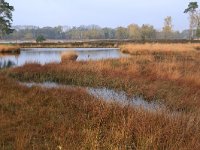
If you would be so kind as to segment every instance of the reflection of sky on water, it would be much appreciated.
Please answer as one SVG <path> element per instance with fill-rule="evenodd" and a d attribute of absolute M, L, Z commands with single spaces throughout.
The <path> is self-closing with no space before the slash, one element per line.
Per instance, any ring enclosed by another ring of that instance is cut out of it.
<path fill-rule="evenodd" d="M 70 86 L 58 84 L 54 82 L 35 83 L 34 82 L 32 83 L 20 83 L 30 88 L 37 86 L 45 88 L 50 88 L 48 89 L 55 88 L 66 88 L 71 89 L 69 88 L 75 89 L 84 88 L 90 95 L 94 96 L 99 99 L 102 99 L 108 102 L 117 102 L 125 106 L 127 105 L 136 107 L 143 108 L 150 111 L 155 111 L 163 109 L 164 110 L 166 109 L 165 106 L 157 102 L 149 102 L 145 101 L 142 97 L 132 96 L 134 97 L 128 97 L 126 93 L 123 91 L 119 92 L 111 89 L 103 88 L 82 87 Z"/>
<path fill-rule="evenodd" d="M 9 61 L 5 60 L 4 61 L 0 61 L 0 68 L 8 68 L 16 65 L 15 64 L 13 61 L 7 60 Z"/>
<path fill-rule="evenodd" d="M 59 48 L 35 48 L 31 49 L 22 49 L 21 54 L 18 56 L 6 56 L 0 57 L 0 63 L 11 61 L 17 66 L 21 66 L 25 64 L 26 63 L 37 63 L 44 64 L 54 62 L 58 63 L 61 62 L 61 53 L 64 51 L 70 51 L 72 50 L 77 51 L 78 55 L 79 54 L 78 60 L 96 60 L 112 58 L 119 58 L 124 56 L 124 55 L 120 53 L 119 49 L 99 48 L 79 48 L 75 49 Z"/>

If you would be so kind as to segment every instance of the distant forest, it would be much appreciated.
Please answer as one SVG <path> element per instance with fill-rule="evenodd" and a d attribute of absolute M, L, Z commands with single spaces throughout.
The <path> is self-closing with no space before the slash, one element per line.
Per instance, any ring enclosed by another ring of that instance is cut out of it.
<path fill-rule="evenodd" d="M 80 40 L 101 39 L 116 39 L 120 40 L 125 39 L 138 40 L 171 39 L 189 39 L 190 34 L 189 30 L 185 30 L 181 32 L 177 31 L 175 31 L 165 32 L 164 30 L 160 31 L 156 30 L 153 26 L 149 25 L 145 25 L 139 26 L 135 24 L 132 24 L 127 27 L 109 28 L 105 27 L 105 28 L 95 25 L 84 26 L 74 27 L 63 26 L 51 27 L 42 27 L 42 28 L 34 26 L 16 26 L 12 27 L 16 30 L 11 34 L 3 36 L 3 40 L 34 40 L 39 36 L 44 36 L 45 39 L 54 40 Z"/>

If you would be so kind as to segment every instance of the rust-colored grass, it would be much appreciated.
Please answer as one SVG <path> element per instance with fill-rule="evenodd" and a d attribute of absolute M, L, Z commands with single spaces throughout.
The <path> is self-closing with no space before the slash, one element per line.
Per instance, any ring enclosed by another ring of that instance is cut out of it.
<path fill-rule="evenodd" d="M 7 45 L 0 45 L 0 53 L 19 53 L 20 51 L 20 47 L 19 46 Z"/>
<path fill-rule="evenodd" d="M 66 64 L 50 64 L 43 66 L 35 64 L 31 64 L 18 68 L 11 69 L 8 73 L 11 76 L 19 80 L 26 81 L 34 81 L 38 82 L 51 81 L 58 82 L 64 84 L 83 86 L 100 87 L 106 87 L 124 91 L 131 95 L 142 95 L 145 99 L 150 101 L 155 100 L 165 103 L 170 109 L 188 111 L 194 111 L 199 109 L 200 105 L 199 98 L 200 100 L 200 82 L 199 77 L 200 67 L 199 62 L 200 54 L 196 53 L 191 59 L 188 55 L 147 55 L 144 56 L 140 55 L 116 60 L 112 60 L 83 62 L 70 62 Z"/>
<path fill-rule="evenodd" d="M 138 109 L 128 106 L 123 107 L 116 103 L 107 103 L 97 99 L 89 95 L 82 89 L 46 89 L 38 87 L 28 88 L 23 86 L 12 80 L 0 75 L 0 111 L 1 109 L 0 118 L 0 149 L 18 149 L 22 150 L 31 149 L 167 149 L 171 150 L 176 149 L 191 149 L 198 150 L 200 147 L 200 119 L 198 115 L 191 114 L 185 115 L 168 115 L 163 112 L 149 112 L 142 109 Z"/>
<path fill-rule="evenodd" d="M 15 56 L 16 57 L 20 55 L 20 53 L 0 53 L 0 59 L 1 57 L 10 56 Z"/>
<path fill-rule="evenodd" d="M 67 52 L 63 52 L 61 55 L 61 62 L 64 63 L 68 63 L 70 61 L 76 61 L 77 57 L 78 59 L 78 54 L 74 51 L 65 51 Z"/>
<path fill-rule="evenodd" d="M 134 50 L 130 58 L 104 60 L 100 61 L 76 62 L 69 61 L 68 63 L 40 65 L 38 64 L 27 64 L 21 67 L 4 70 L 0 74 L 0 107 L 1 111 L 0 120 L 6 120 L 0 123 L 0 128 L 3 132 L 0 136 L 1 145 L 5 146 L 9 145 L 11 148 L 16 146 L 28 149 L 33 147 L 37 149 L 55 149 L 61 147 L 64 149 L 163 149 L 192 149 L 196 150 L 200 149 L 200 120 L 199 116 L 200 110 L 200 54 L 199 50 L 187 48 L 189 49 L 169 50 L 152 50 L 146 53 L 141 50 Z M 107 103 L 90 96 L 84 90 L 56 89 L 48 89 L 36 88 L 28 89 L 17 84 L 13 79 L 21 81 L 34 82 L 38 82 L 51 81 L 63 84 L 90 87 L 105 87 L 121 91 L 125 91 L 128 95 L 138 95 L 143 96 L 146 101 L 159 101 L 167 107 L 167 112 L 161 110 L 157 112 L 153 112 L 128 106 L 121 106 L 116 103 Z M 132 46 L 128 45 L 127 49 L 131 51 Z M 184 49 L 185 45 L 180 46 Z"/>
<path fill-rule="evenodd" d="M 144 69 L 148 70 L 148 75 L 152 74 L 151 75 L 152 77 L 165 79 L 174 80 L 179 80 L 190 82 L 194 84 L 195 85 L 200 85 L 200 79 L 199 77 L 200 73 L 200 69 L 199 65 L 200 61 L 200 53 L 197 49 L 197 48 L 200 44 L 144 44 L 136 45 L 132 44 L 132 45 L 128 44 L 130 45 L 125 45 L 121 46 L 121 51 L 132 55 L 132 58 L 135 58 L 137 62 L 138 61 L 146 61 L 147 65 L 144 65 Z"/>

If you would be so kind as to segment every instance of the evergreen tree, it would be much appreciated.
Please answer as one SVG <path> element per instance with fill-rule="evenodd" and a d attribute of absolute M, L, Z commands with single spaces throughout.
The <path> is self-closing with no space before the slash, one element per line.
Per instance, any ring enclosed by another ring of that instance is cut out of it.
<path fill-rule="evenodd" d="M 14 7 L 12 6 L 4 0 L 0 0 L 0 37 L 1 37 L 6 34 L 12 33 L 13 31 L 12 27 L 11 29 L 12 15 L 12 11 L 14 11 Z"/>

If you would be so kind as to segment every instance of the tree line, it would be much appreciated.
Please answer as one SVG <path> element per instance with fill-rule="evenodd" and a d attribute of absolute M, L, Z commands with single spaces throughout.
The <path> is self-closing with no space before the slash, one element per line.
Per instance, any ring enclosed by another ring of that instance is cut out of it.
<path fill-rule="evenodd" d="M 12 11 L 14 11 L 14 7 L 9 5 L 5 0 L 0 0 L 0 38 L 7 40 L 18 40 L 51 39 L 73 40 L 96 39 L 120 39 L 143 40 L 166 39 L 188 39 L 188 38 L 192 39 L 200 37 L 200 12 L 197 7 L 199 7 L 197 2 L 190 2 L 184 12 L 189 14 L 190 22 L 190 29 L 181 32 L 173 30 L 173 24 L 172 17 L 168 16 L 164 19 L 163 27 L 161 31 L 156 30 L 153 26 L 148 24 L 144 24 L 140 26 L 136 24 L 131 24 L 126 27 L 109 28 L 107 27 L 102 28 L 96 25 L 83 26 L 75 27 L 64 27 L 60 26 L 54 27 L 41 27 L 43 28 L 32 26 L 17 26 L 13 27 L 11 26 L 12 18 Z"/>
<path fill-rule="evenodd" d="M 125 39 L 138 40 L 144 40 L 165 39 L 187 39 L 189 35 L 189 31 L 184 31 L 180 33 L 179 31 L 174 31 L 172 25 L 171 21 L 171 17 L 167 17 L 165 20 L 163 29 L 160 31 L 156 30 L 152 25 L 145 24 L 141 26 L 140 26 L 136 24 L 131 24 L 126 27 L 109 28 L 107 27 L 102 28 L 96 25 L 83 26 L 75 27 L 64 27 L 60 26 L 54 27 L 41 27 L 43 28 L 32 26 L 18 26 L 14 27 L 15 31 L 11 34 L 3 36 L 3 39 L 8 40 L 33 40 L 38 38 L 36 37 L 40 37 L 42 36 L 46 39 L 69 40 L 73 40 L 106 39 L 116 39 L 121 40 Z"/>

